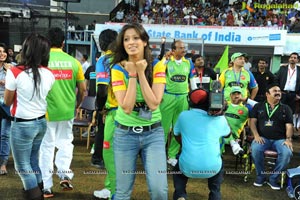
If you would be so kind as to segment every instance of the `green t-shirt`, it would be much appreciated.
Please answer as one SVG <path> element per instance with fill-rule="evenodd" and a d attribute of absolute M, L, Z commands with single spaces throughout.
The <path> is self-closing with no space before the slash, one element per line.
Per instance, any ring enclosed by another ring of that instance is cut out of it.
<path fill-rule="evenodd" d="M 244 69 L 240 70 L 242 71 L 237 73 L 231 68 L 229 68 L 221 73 L 220 77 L 220 81 L 224 89 L 224 97 L 227 102 L 231 101 L 230 100 L 230 97 L 231 87 L 236 86 L 240 86 L 242 90 L 242 98 L 250 96 L 248 94 L 249 92 L 248 87 L 250 83 L 250 75 L 248 71 Z"/>
<path fill-rule="evenodd" d="M 139 116 L 139 112 L 135 111 L 133 111 L 129 114 L 125 113 L 121 106 L 118 106 L 115 119 L 118 122 L 123 125 L 130 126 L 146 126 L 151 125 L 159 121 L 161 121 L 161 113 L 159 107 L 156 110 L 152 111 L 152 116 L 150 120 L 144 119 Z M 117 64 L 112 67 L 112 78 L 112 84 L 113 90 L 114 92 L 127 90 L 128 86 L 129 76 L 128 78 L 128 73 L 124 68 Z M 166 84 L 165 83 L 165 65 L 160 60 L 153 68 L 153 84 L 158 83 Z M 145 102 L 142 94 L 140 86 L 137 79 L 136 96 L 136 104 Z"/>
<path fill-rule="evenodd" d="M 47 112 L 46 116 L 49 121 L 60 121 L 69 120 L 74 118 L 74 114 L 76 101 L 76 82 L 84 82 L 84 76 L 81 64 L 76 59 L 64 52 L 58 48 L 51 48 L 49 62 L 48 66 L 52 71 L 55 77 L 55 82 L 51 90 L 48 94 L 47 99 Z"/>
<path fill-rule="evenodd" d="M 237 105 L 233 104 L 230 103 L 225 113 L 225 116 L 231 129 L 232 134 L 235 139 L 239 138 L 239 136 L 243 129 L 247 121 L 248 117 L 248 109 L 245 105 L 241 104 Z"/>
<path fill-rule="evenodd" d="M 167 63 L 166 78 L 166 87 L 165 91 L 168 93 L 175 94 L 187 94 L 189 90 L 188 79 L 193 77 L 195 73 L 193 64 L 188 59 L 182 58 L 181 63 L 178 64 L 172 56 L 171 58 Z"/>

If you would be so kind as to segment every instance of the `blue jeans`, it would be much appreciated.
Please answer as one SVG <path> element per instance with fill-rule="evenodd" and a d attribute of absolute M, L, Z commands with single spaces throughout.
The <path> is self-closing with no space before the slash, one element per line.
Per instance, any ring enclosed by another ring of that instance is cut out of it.
<path fill-rule="evenodd" d="M 266 175 L 264 165 L 264 151 L 267 150 L 273 150 L 277 152 L 278 153 L 278 157 L 276 161 L 274 169 L 274 173 L 270 174 L 269 179 L 270 183 L 276 183 L 279 176 L 283 170 L 285 170 L 287 165 L 289 164 L 291 156 L 292 156 L 292 151 L 285 145 L 281 145 L 283 144 L 285 140 L 284 139 L 276 140 L 270 140 L 263 137 L 263 138 L 265 142 L 264 144 L 260 144 L 254 141 L 253 141 L 251 145 L 252 153 L 252 157 L 255 165 L 256 173 L 257 178 L 256 179 L 257 182 L 261 182 L 265 181 L 266 177 L 264 176 Z"/>
<path fill-rule="evenodd" d="M 181 197 L 187 198 L 186 186 L 189 178 L 183 174 L 182 174 L 179 168 L 179 158 L 178 161 L 175 167 L 174 166 L 173 182 L 175 190 L 173 194 L 173 200 L 176 200 Z M 221 184 L 223 180 L 223 165 L 221 169 L 214 177 L 208 178 L 208 187 L 210 191 L 208 200 L 221 200 Z"/>
<path fill-rule="evenodd" d="M 119 128 L 115 128 L 114 141 L 113 140 L 115 161 L 116 177 L 116 192 L 114 200 L 129 200 L 131 195 L 132 190 L 136 174 L 146 174 L 146 178 L 149 192 L 152 200 L 167 200 L 168 196 L 167 174 L 166 173 L 167 168 L 166 163 L 166 158 L 164 134 L 162 126 L 154 129 L 140 133 L 135 133 L 132 131 L 124 130 Z M 146 172 L 136 171 L 136 164 L 139 153 L 140 155 Z"/>
<path fill-rule="evenodd" d="M 11 121 L 4 118 L 3 117 L 1 124 L 0 142 L 0 166 L 2 165 L 6 165 L 9 157 L 10 150 L 10 146 L 9 142 L 10 134 Z"/>
<path fill-rule="evenodd" d="M 14 159 L 14 163 L 16 171 L 20 177 L 23 183 L 24 190 L 28 190 L 37 187 L 38 183 L 42 183 L 42 178 L 40 169 L 38 163 L 40 145 L 44 136 L 47 127 L 45 118 L 26 122 L 16 122 L 12 121 L 11 128 L 11 136 L 10 140 L 12 152 Z"/>

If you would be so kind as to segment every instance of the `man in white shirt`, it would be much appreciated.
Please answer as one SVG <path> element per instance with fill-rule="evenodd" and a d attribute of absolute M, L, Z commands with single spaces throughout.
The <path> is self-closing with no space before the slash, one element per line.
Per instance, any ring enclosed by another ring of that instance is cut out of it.
<path fill-rule="evenodd" d="M 90 63 L 86 60 L 88 59 L 88 55 L 85 54 L 85 56 L 84 54 L 81 60 L 82 62 L 83 73 L 85 73 L 87 69 L 90 65 Z"/>
<path fill-rule="evenodd" d="M 297 64 L 299 61 L 299 57 L 298 53 L 294 52 L 290 54 L 289 60 L 289 64 L 284 66 L 281 66 L 279 70 L 276 74 L 280 88 L 282 92 L 282 96 L 281 103 L 286 104 L 291 108 L 294 115 L 294 125 L 296 128 L 299 127 L 296 118 L 298 118 L 299 111 L 299 107 L 298 105 L 296 106 L 300 98 L 300 68 Z"/>
<path fill-rule="evenodd" d="M 123 9 L 119 9 L 121 10 L 117 11 L 116 16 L 116 21 L 118 22 L 122 22 L 124 18 L 124 10 Z"/>

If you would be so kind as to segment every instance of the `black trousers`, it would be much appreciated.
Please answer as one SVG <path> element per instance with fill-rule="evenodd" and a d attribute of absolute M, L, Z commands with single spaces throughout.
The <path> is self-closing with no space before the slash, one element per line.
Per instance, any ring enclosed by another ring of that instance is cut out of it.
<path fill-rule="evenodd" d="M 288 105 L 292 110 L 293 115 L 295 112 L 296 114 L 296 103 L 300 103 L 298 102 L 296 102 L 296 94 L 295 92 L 285 93 L 283 91 L 282 95 L 281 102 L 284 104 Z"/>
<path fill-rule="evenodd" d="M 94 163 L 95 164 L 103 161 L 103 149 L 104 131 L 104 124 L 102 119 L 102 115 L 98 112 L 97 114 L 97 118 L 98 130 L 95 135 L 94 142 L 94 154 L 92 156 L 92 163 Z"/>
<path fill-rule="evenodd" d="M 178 158 L 178 162 L 174 168 L 173 181 L 174 186 L 175 190 L 173 194 L 173 200 L 176 200 L 181 197 L 187 198 L 186 186 L 189 178 L 182 173 L 178 173 L 176 172 L 180 172 L 179 165 L 179 160 Z M 208 187 L 210 191 L 208 200 L 221 200 L 221 184 L 223 180 L 223 165 L 221 169 L 214 177 L 208 178 Z"/>

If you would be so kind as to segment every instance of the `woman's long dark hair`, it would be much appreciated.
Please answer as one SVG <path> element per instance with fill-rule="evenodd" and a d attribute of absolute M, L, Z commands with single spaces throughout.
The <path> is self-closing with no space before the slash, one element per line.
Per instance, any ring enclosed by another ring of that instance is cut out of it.
<path fill-rule="evenodd" d="M 125 32 L 129 29 L 133 29 L 138 33 L 141 38 L 141 40 L 147 43 L 147 44 L 144 48 L 144 60 L 145 58 L 148 64 L 145 73 L 146 78 L 150 86 L 152 86 L 153 76 L 152 71 L 152 64 L 153 58 L 151 54 L 151 50 L 149 44 L 149 36 L 141 24 L 135 23 L 131 23 L 129 24 L 124 25 L 119 34 L 116 41 L 116 49 L 113 55 L 113 59 L 111 64 L 116 64 L 128 59 L 128 55 L 123 45 L 124 36 Z"/>
<path fill-rule="evenodd" d="M 34 85 L 34 89 L 32 97 L 33 97 L 35 92 L 39 95 L 39 89 L 38 89 L 40 84 L 41 78 L 38 68 L 41 66 L 47 67 L 48 66 L 50 47 L 50 43 L 48 39 L 43 36 L 39 34 L 31 33 L 25 40 L 22 46 L 21 59 L 20 65 L 24 66 L 25 73 L 29 73 L 30 68 L 31 69 L 33 74 Z"/>

